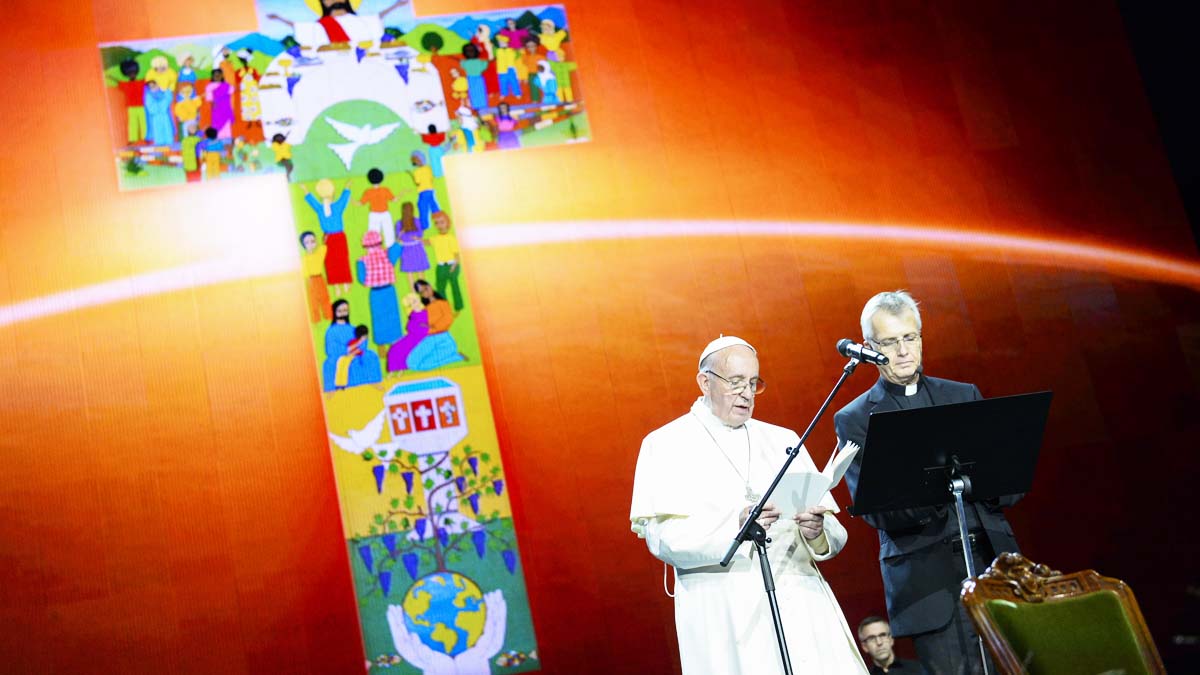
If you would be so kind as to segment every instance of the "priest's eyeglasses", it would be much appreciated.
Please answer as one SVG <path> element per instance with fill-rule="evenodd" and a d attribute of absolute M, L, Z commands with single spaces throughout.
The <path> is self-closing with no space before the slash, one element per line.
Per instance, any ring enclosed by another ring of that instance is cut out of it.
<path fill-rule="evenodd" d="M 728 385 L 730 393 L 736 395 L 750 388 L 755 395 L 761 394 L 765 389 L 765 381 L 759 378 L 753 378 L 748 381 L 739 378 L 732 381 L 711 370 L 704 371 L 716 377 Z"/>
<path fill-rule="evenodd" d="M 889 338 L 881 341 L 873 340 L 869 340 L 875 344 L 880 351 L 889 352 L 895 352 L 900 344 L 903 343 L 905 347 L 910 349 L 914 347 L 916 343 L 920 342 L 922 338 L 921 334 L 917 333 L 911 333 L 898 338 Z"/>

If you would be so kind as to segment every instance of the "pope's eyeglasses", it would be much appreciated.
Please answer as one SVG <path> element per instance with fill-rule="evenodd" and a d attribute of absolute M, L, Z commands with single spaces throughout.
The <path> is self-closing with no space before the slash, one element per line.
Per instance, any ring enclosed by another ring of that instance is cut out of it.
<path fill-rule="evenodd" d="M 731 380 L 711 370 L 704 371 L 726 383 L 729 388 L 730 393 L 736 395 L 750 388 L 753 394 L 758 395 L 764 391 L 765 387 L 765 382 L 759 378 L 753 378 L 748 381 L 740 379 Z"/>

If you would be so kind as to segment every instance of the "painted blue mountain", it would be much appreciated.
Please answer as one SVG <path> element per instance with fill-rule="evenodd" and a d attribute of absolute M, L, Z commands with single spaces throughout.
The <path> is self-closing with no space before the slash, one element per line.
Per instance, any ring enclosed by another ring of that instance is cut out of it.
<path fill-rule="evenodd" d="M 484 20 L 469 16 L 465 16 L 452 24 L 447 28 L 466 40 L 470 40 L 480 23 L 488 23 L 490 27 L 494 22 Z"/>
<path fill-rule="evenodd" d="M 278 40 L 273 39 L 260 33 L 251 33 L 227 45 L 226 46 L 235 53 L 242 49 L 247 49 L 264 53 L 273 58 L 285 50 Z"/>
<path fill-rule="evenodd" d="M 487 13 L 479 17 L 471 16 L 462 17 L 446 28 L 466 40 L 472 39 L 478 26 L 486 23 L 492 30 L 492 36 L 505 26 L 506 19 L 520 17 L 528 8 L 514 8 L 510 10 L 500 10 Z M 566 24 L 566 14 L 562 6 L 544 6 L 536 15 L 540 20 L 551 19 L 557 28 L 563 28 Z"/>
<path fill-rule="evenodd" d="M 542 20 L 548 19 L 552 21 L 556 27 L 560 29 L 565 27 L 567 22 L 565 10 L 560 6 L 549 6 L 537 15 Z"/>

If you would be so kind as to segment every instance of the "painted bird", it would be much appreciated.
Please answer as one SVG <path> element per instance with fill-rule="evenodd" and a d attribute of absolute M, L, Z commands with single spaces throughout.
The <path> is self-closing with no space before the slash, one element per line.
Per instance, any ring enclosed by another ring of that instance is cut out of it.
<path fill-rule="evenodd" d="M 333 443 L 343 450 L 361 456 L 369 451 L 381 459 L 385 459 L 384 455 L 389 451 L 379 448 L 377 444 L 381 437 L 386 420 L 386 410 L 381 412 L 361 429 L 357 430 L 349 429 L 346 438 L 329 432 L 329 436 Z"/>
<path fill-rule="evenodd" d="M 327 145 L 342 160 L 347 170 L 350 170 L 354 155 L 360 148 L 381 142 L 393 133 L 401 125 L 397 123 L 386 124 L 376 128 L 369 123 L 359 127 L 325 116 L 325 121 L 341 136 L 346 140 L 351 142 L 342 144 L 331 143 Z"/>

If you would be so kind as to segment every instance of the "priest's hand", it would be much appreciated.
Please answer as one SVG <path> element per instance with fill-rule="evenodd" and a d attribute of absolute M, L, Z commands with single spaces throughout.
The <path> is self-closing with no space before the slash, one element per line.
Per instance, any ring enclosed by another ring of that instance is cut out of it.
<path fill-rule="evenodd" d="M 799 527 L 804 538 L 811 540 L 815 539 L 821 535 L 823 531 L 823 522 L 824 514 L 830 511 L 826 507 L 820 506 L 814 506 L 796 514 L 793 518 Z"/>
<path fill-rule="evenodd" d="M 764 507 L 757 520 L 759 524 L 764 530 L 769 529 L 771 525 L 780 517 L 781 513 L 777 507 L 772 503 L 768 502 Z M 739 526 L 744 525 L 747 518 L 754 505 L 749 505 L 741 513 L 739 519 Z"/>

